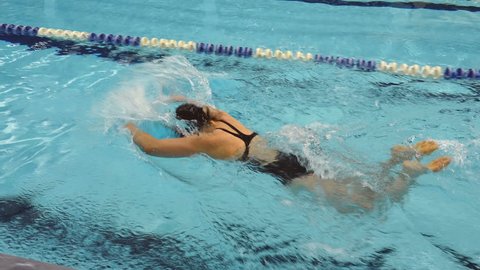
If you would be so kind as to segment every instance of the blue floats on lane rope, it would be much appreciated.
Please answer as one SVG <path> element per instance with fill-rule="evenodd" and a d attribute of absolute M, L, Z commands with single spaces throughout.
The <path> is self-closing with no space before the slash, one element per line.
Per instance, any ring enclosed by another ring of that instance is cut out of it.
<path fill-rule="evenodd" d="M 58 29 L 41 28 L 37 27 L 9 24 L 0 24 L 0 34 L 8 35 L 29 36 L 37 36 L 75 40 L 87 40 L 91 42 L 109 44 L 123 46 L 150 46 L 168 48 L 175 48 L 193 50 L 198 53 L 213 54 L 221 56 L 233 56 L 248 58 L 254 56 L 254 49 L 242 46 L 236 47 L 219 44 L 189 42 L 185 43 L 184 41 L 149 39 L 145 37 L 115 35 L 111 34 L 81 32 Z M 364 71 L 378 71 L 404 75 L 429 77 L 449 79 L 475 79 L 480 80 L 480 70 L 456 68 L 446 67 L 447 68 L 414 65 L 410 66 L 405 64 L 400 65 L 395 62 L 387 63 L 379 60 L 379 64 L 373 60 L 357 59 L 332 56 L 325 56 L 318 54 L 314 55 L 298 52 L 294 58 L 291 51 L 284 52 L 277 50 L 273 53 L 270 49 L 257 48 L 255 54 L 256 58 L 275 59 L 312 61 L 315 63 L 326 63 L 349 69 L 355 68 Z"/>

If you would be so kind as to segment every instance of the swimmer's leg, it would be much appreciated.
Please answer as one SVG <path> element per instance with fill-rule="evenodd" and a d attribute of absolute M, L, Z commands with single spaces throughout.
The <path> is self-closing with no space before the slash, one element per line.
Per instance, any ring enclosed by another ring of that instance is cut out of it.
<path fill-rule="evenodd" d="M 339 211 L 343 213 L 355 211 L 354 207 L 352 205 L 368 210 L 372 209 L 375 201 L 378 197 L 377 193 L 367 186 L 362 185 L 361 180 L 356 178 L 340 179 L 325 179 L 313 174 L 294 179 L 289 185 L 291 187 L 295 190 L 302 188 L 324 197 L 327 201 Z"/>
<path fill-rule="evenodd" d="M 303 177 L 295 179 L 288 185 L 295 189 L 304 188 L 315 193 L 324 193 L 325 198 L 340 212 L 352 212 L 354 209 L 345 206 L 350 202 L 355 205 L 364 209 L 369 210 L 373 209 L 375 201 L 383 195 L 362 184 L 361 179 L 356 178 L 340 179 L 323 179 L 313 174 Z M 387 186 L 386 193 L 395 201 L 400 201 L 406 193 L 416 177 L 429 172 L 437 172 L 448 166 L 451 161 L 451 157 L 445 156 L 434 160 L 428 164 L 424 165 L 417 161 L 413 161 L 407 160 L 403 162 L 403 170 L 394 181 Z"/>
<path fill-rule="evenodd" d="M 386 189 L 386 193 L 395 201 L 400 201 L 407 192 L 409 187 L 417 177 L 423 174 L 430 172 L 437 172 L 448 166 L 451 161 L 451 158 L 447 156 L 442 157 L 438 158 L 425 165 L 424 165 L 417 161 L 413 161 L 407 160 L 403 162 L 403 169 L 402 171 L 393 182 L 388 185 Z"/>
<path fill-rule="evenodd" d="M 389 188 L 390 192 L 397 193 L 405 193 L 408 186 L 403 178 L 407 175 L 412 178 L 426 172 L 431 171 L 436 172 L 442 169 L 448 165 L 450 161 L 450 157 L 444 157 L 433 161 L 425 166 L 421 165 L 418 161 L 408 161 L 415 157 L 418 159 L 433 152 L 439 148 L 438 144 L 435 141 L 429 140 L 419 142 L 413 146 L 395 145 L 391 150 L 391 158 L 386 162 L 382 164 L 380 175 L 381 179 L 385 179 L 390 172 L 391 168 L 402 162 L 407 163 L 404 167 L 404 170 L 399 179 L 396 179 Z M 353 178 L 343 179 L 328 180 L 322 179 L 320 183 L 327 197 L 343 198 L 344 200 L 348 200 L 354 204 L 361 207 L 366 210 L 372 209 L 376 200 L 382 195 L 363 183 L 361 179 Z M 420 165 L 417 167 L 414 165 Z"/>
<path fill-rule="evenodd" d="M 318 188 L 319 178 L 318 176 L 312 173 L 304 176 L 293 179 L 288 185 L 291 188 L 295 191 L 299 190 L 300 189 L 306 189 L 310 191 L 314 191 Z"/>
<path fill-rule="evenodd" d="M 360 209 L 369 210 L 373 209 L 375 201 L 379 197 L 377 192 L 362 183 L 361 179 L 353 178 L 348 179 L 321 179 L 320 184 L 328 200 L 341 212 L 350 212 Z"/>
<path fill-rule="evenodd" d="M 419 159 L 424 156 L 430 154 L 439 148 L 438 144 L 432 140 L 424 140 L 426 141 L 421 141 L 414 145 L 415 146 L 396 145 L 391 148 L 391 155 L 390 159 L 385 162 L 381 164 L 381 170 L 380 177 L 383 178 L 387 176 L 392 168 L 398 164 L 406 160 L 410 160 L 416 157 Z"/>

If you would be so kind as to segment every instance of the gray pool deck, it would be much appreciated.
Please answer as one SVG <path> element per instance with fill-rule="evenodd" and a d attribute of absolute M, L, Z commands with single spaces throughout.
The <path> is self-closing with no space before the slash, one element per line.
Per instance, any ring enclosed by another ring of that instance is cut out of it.
<path fill-rule="evenodd" d="M 0 253 L 0 270 L 72 270 L 72 268 L 67 268 L 62 266 L 51 264 L 36 261 L 24 258 L 17 257 Z"/>

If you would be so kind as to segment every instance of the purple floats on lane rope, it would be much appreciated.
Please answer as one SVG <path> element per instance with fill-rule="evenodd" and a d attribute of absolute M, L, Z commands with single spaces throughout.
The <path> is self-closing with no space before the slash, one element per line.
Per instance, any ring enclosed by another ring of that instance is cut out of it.
<path fill-rule="evenodd" d="M 122 45 L 128 45 L 126 46 L 130 45 L 130 42 L 132 38 L 131 36 L 126 36 L 123 40 L 121 44 Z"/>
<path fill-rule="evenodd" d="M 377 67 L 375 61 L 371 60 L 358 59 L 329 56 L 323 56 L 319 54 L 315 54 L 313 61 L 317 63 L 324 63 L 335 64 L 336 66 L 350 68 L 356 67 L 357 68 L 364 71 L 375 71 Z M 203 53 L 229 56 L 234 55 L 238 57 L 251 57 L 253 54 L 253 49 L 248 47 L 238 47 L 219 45 L 201 43 L 197 43 L 196 50 L 199 53 Z M 130 46 L 139 46 L 141 42 L 141 38 L 137 37 L 107 34 L 101 33 L 90 33 L 88 37 L 88 41 L 103 43 Z M 26 36 L 38 36 L 39 27 L 25 26 L 21 25 L 9 24 L 0 24 L 0 34 Z M 447 67 L 444 71 L 443 77 L 446 79 L 475 79 L 480 80 L 480 70 L 472 69 L 453 68 Z"/>
<path fill-rule="evenodd" d="M 480 79 L 480 69 L 477 73 L 474 69 L 469 69 L 466 71 L 461 68 L 451 69 L 453 68 L 447 67 L 444 72 L 444 79 Z"/>
<path fill-rule="evenodd" d="M 92 34 L 91 32 L 88 38 L 89 41 L 93 42 L 98 41 L 98 37 L 97 34 L 92 32 Z"/>
<path fill-rule="evenodd" d="M 114 36 L 114 44 L 119 45 L 121 45 L 123 42 L 123 36 L 121 35 L 118 35 Z"/>
<path fill-rule="evenodd" d="M 233 46 L 228 46 L 225 51 L 225 55 L 227 56 L 231 56 L 232 55 L 234 50 Z"/>
<path fill-rule="evenodd" d="M 243 47 L 236 47 L 234 53 L 235 51 L 235 56 L 239 57 L 243 55 Z"/>
<path fill-rule="evenodd" d="M 141 38 L 137 36 L 137 37 L 134 38 L 133 41 L 132 45 L 137 47 L 138 46 L 140 45 L 141 39 Z"/>
<path fill-rule="evenodd" d="M 466 75 L 465 74 L 462 68 L 457 68 L 456 72 L 457 78 L 461 79 L 462 78 Z"/>
<path fill-rule="evenodd" d="M 96 41 L 101 43 L 106 41 L 106 37 L 107 35 L 103 33 L 101 33 L 96 37 Z"/>
<path fill-rule="evenodd" d="M 474 79 L 476 76 L 475 71 L 473 69 L 469 69 L 466 76 L 467 78 Z"/>
<path fill-rule="evenodd" d="M 208 46 L 206 46 L 206 53 L 209 54 L 213 53 L 215 48 L 215 45 L 213 44 L 208 44 Z"/>
<path fill-rule="evenodd" d="M 31 26 L 24 26 L 22 30 L 21 35 L 30 35 L 29 32 L 32 28 Z"/>
<path fill-rule="evenodd" d="M 13 34 L 13 33 L 15 26 L 14 24 L 9 24 L 6 29 L 5 33 L 9 34 Z"/>
<path fill-rule="evenodd" d="M 0 27 L 0 33 L 2 33 L 6 32 L 6 29 L 8 25 L 6 24 L 1 24 Z"/>
<path fill-rule="evenodd" d="M 197 52 L 201 53 L 202 52 L 205 50 L 205 44 L 203 43 L 197 43 Z"/>
<path fill-rule="evenodd" d="M 16 35 L 21 35 L 23 31 L 23 28 L 25 28 L 21 25 L 19 25 L 15 27 L 13 33 Z"/>
<path fill-rule="evenodd" d="M 114 42 L 114 35 L 112 34 L 108 34 L 105 39 L 106 43 L 113 44 Z"/>
<path fill-rule="evenodd" d="M 217 46 L 215 50 L 215 54 L 217 55 L 221 55 L 223 53 L 224 49 L 223 48 L 223 44 L 222 46 L 221 44 Z"/>
<path fill-rule="evenodd" d="M 207 43 L 199 42 L 201 43 L 197 43 L 196 53 L 201 53 L 221 55 L 228 56 L 234 55 L 238 57 L 243 57 L 247 58 L 252 56 L 253 54 L 253 50 L 252 48 L 244 47 L 239 47 L 235 48 L 232 46 L 226 46 L 221 44 L 217 45 L 211 44 L 212 43 Z"/>

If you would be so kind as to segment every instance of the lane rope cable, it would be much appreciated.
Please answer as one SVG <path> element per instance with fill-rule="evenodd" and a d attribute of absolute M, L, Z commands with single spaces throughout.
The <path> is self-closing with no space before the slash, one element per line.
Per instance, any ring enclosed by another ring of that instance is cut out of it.
<path fill-rule="evenodd" d="M 62 40 L 81 41 L 85 41 L 103 44 L 110 44 L 120 46 L 147 47 L 184 50 L 198 53 L 213 54 L 220 56 L 232 56 L 248 58 L 252 57 L 260 59 L 290 60 L 295 61 L 322 63 L 327 63 L 343 68 L 355 69 L 365 71 L 377 71 L 394 74 L 437 79 L 471 79 L 480 80 L 480 69 L 467 68 L 469 69 L 425 65 L 421 66 L 417 64 L 409 65 L 404 63 L 388 62 L 381 60 L 370 60 L 340 57 L 336 56 L 327 56 L 319 54 L 306 53 L 299 51 L 295 52 L 289 51 L 274 50 L 267 48 L 253 48 L 240 46 L 236 47 L 228 45 L 189 41 L 131 36 L 115 35 L 102 33 L 84 32 L 68 30 L 10 24 L 0 24 L 0 35 L 36 36 Z"/>

